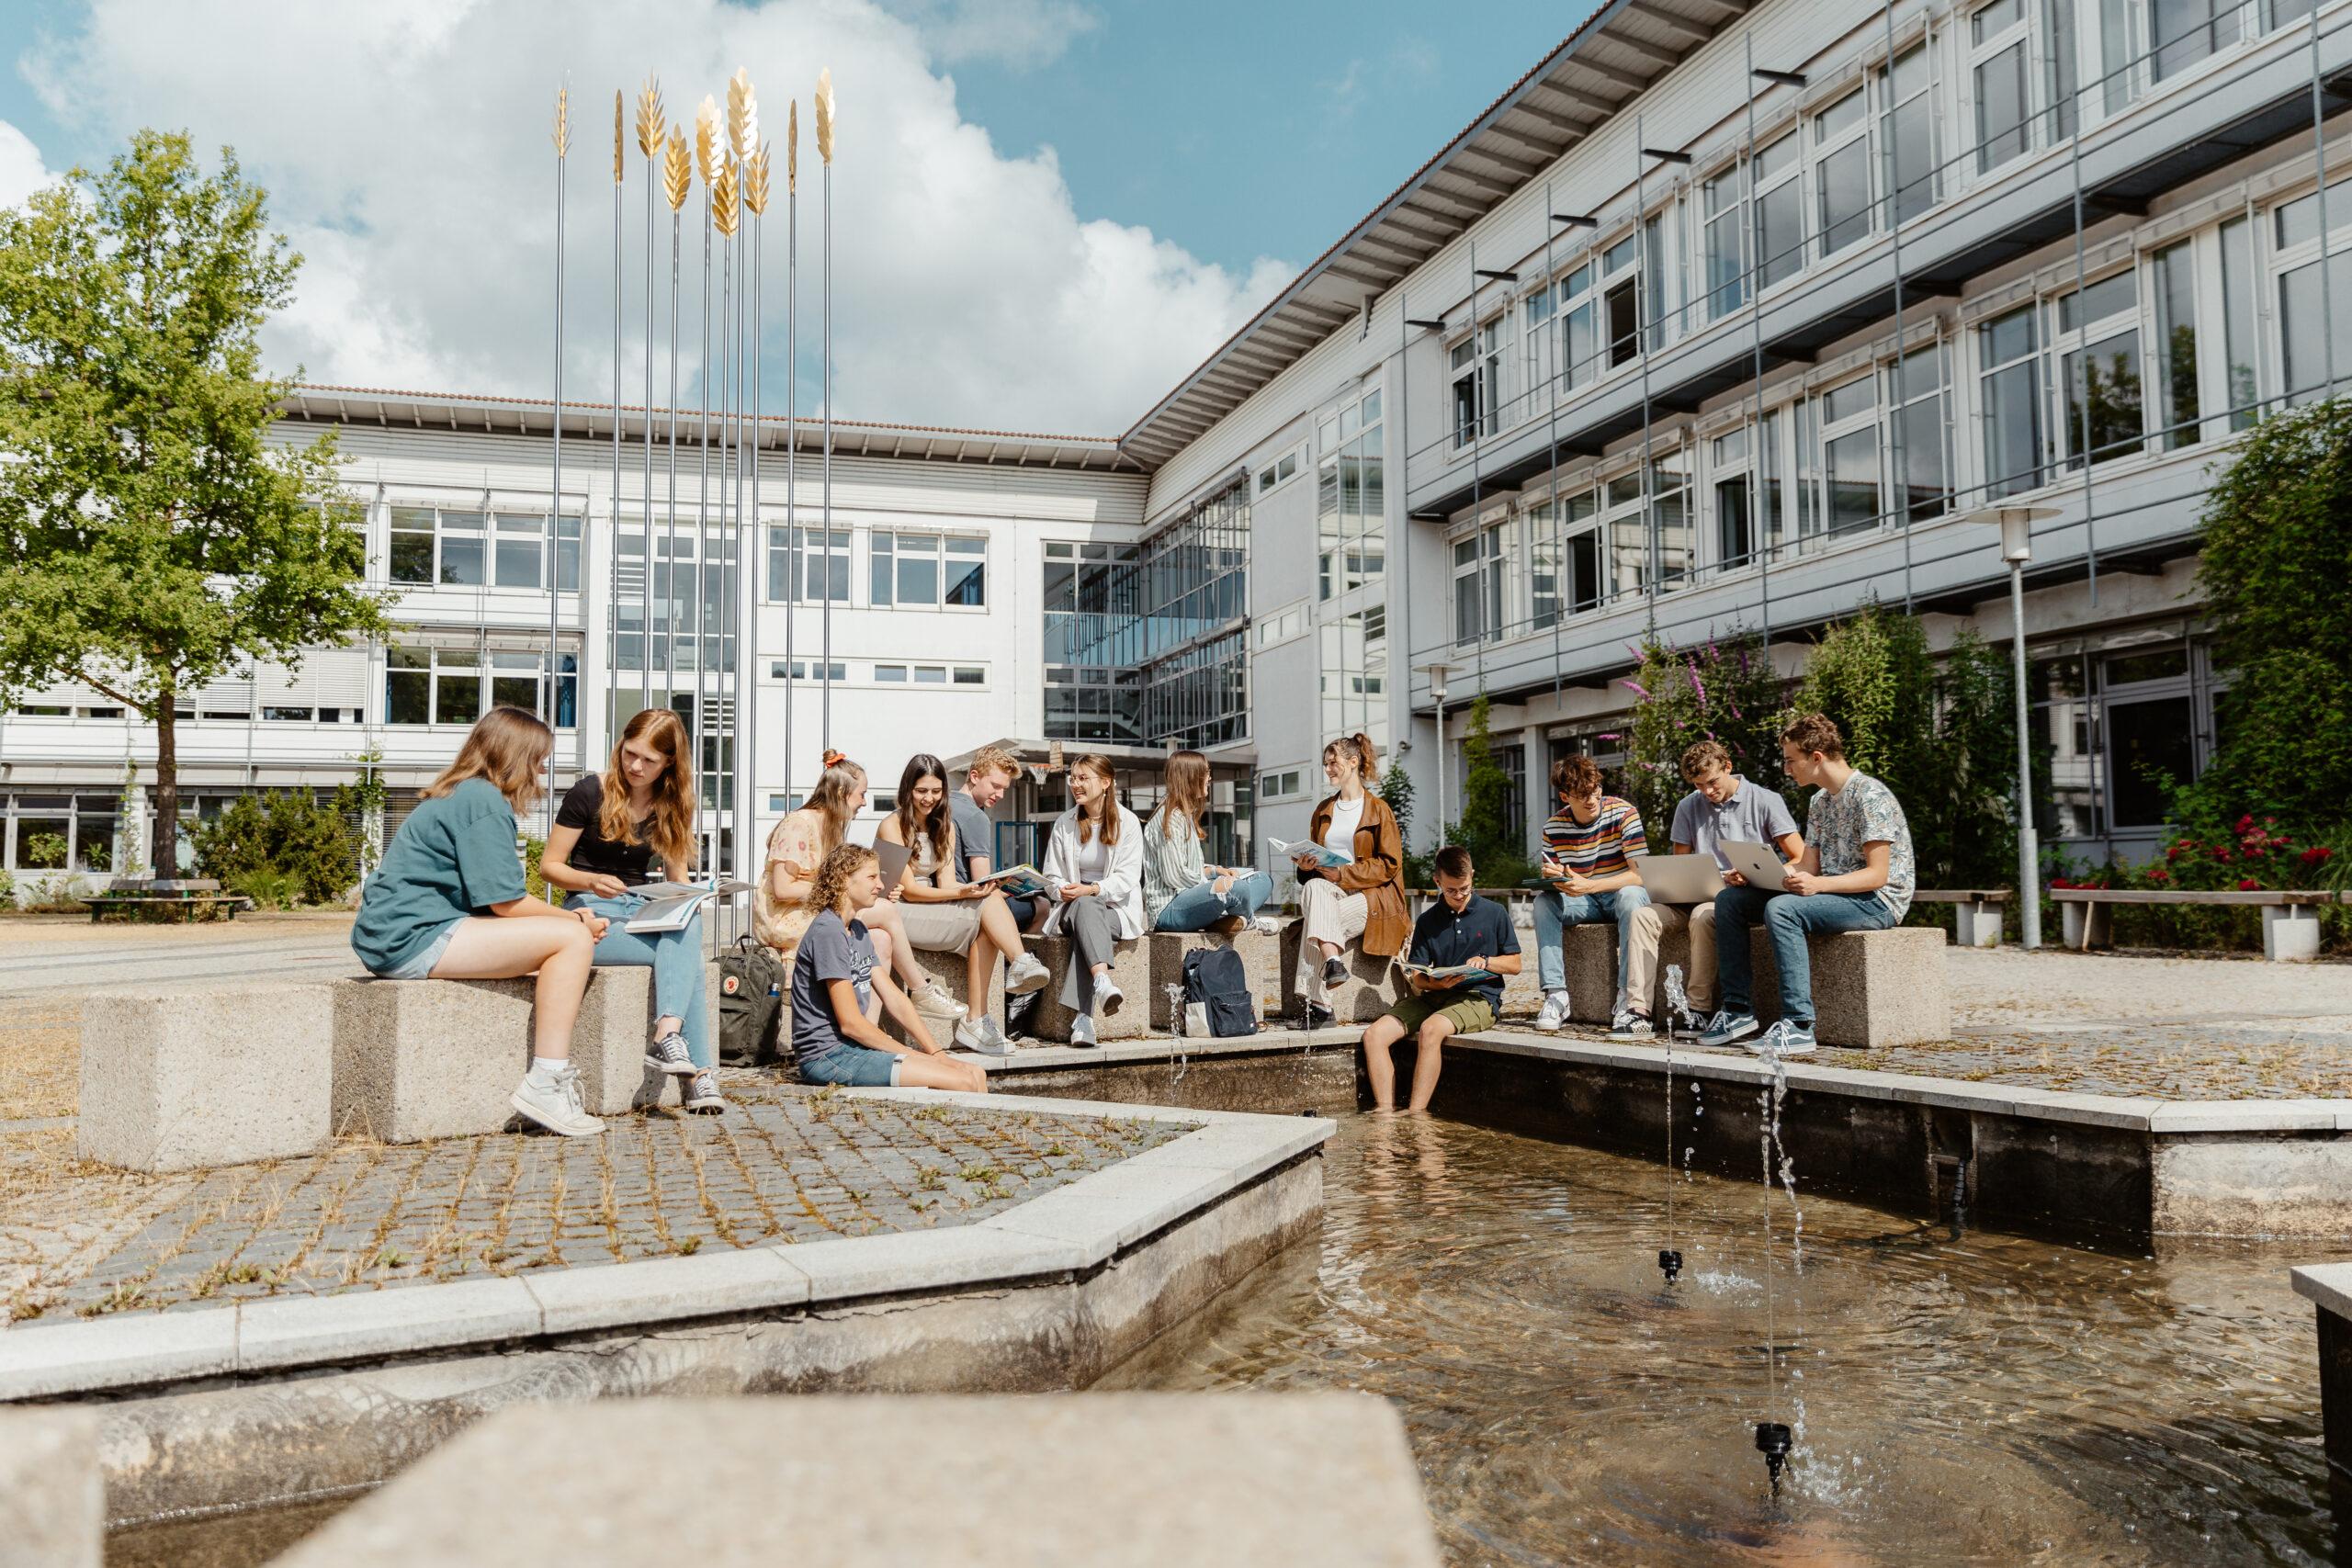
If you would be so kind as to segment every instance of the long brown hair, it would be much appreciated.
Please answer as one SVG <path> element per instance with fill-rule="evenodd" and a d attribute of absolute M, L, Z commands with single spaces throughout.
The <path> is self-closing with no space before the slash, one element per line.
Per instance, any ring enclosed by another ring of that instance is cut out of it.
<path fill-rule="evenodd" d="M 1174 818 L 1182 813 L 1197 838 L 1206 838 L 1205 818 L 1211 782 L 1211 768 L 1204 754 L 1188 750 L 1170 753 L 1165 765 L 1163 799 L 1159 815 L 1163 840 L 1175 839 Z"/>
<path fill-rule="evenodd" d="M 634 740 L 662 752 L 668 761 L 653 784 L 650 830 L 645 839 L 667 863 L 689 865 L 695 808 L 688 733 L 678 713 L 665 707 L 640 709 L 624 727 L 604 778 L 598 824 L 599 834 L 609 842 L 632 845 L 640 841 L 630 807 L 630 791 L 624 767 L 623 746 Z"/>
<path fill-rule="evenodd" d="M 824 770 L 806 806 L 819 811 L 824 819 L 820 840 L 827 854 L 841 846 L 854 810 L 853 802 L 860 785 L 866 782 L 867 774 L 860 765 L 833 750 L 824 753 Z"/>
<path fill-rule="evenodd" d="M 919 753 L 910 758 L 902 773 L 894 814 L 902 841 L 911 852 L 919 831 L 929 840 L 935 861 L 944 863 L 950 852 L 951 813 L 946 796 L 947 773 L 942 761 L 933 754 Z M 942 798 L 925 819 L 918 821 L 913 797 L 914 789 L 924 776 L 937 777 L 942 786 Z"/>
<path fill-rule="evenodd" d="M 1082 768 L 1099 775 L 1104 782 L 1101 814 L 1102 843 L 1107 847 L 1117 844 L 1120 829 L 1115 771 L 1110 759 L 1099 754 L 1091 754 L 1079 758 L 1071 766 L 1072 773 Z M 1081 844 L 1091 842 L 1096 823 L 1093 816 L 1081 807 L 1079 811 L 1078 838 Z"/>
<path fill-rule="evenodd" d="M 1376 753 L 1373 743 L 1367 735 L 1360 732 L 1351 736 L 1344 735 L 1328 743 L 1323 752 L 1323 759 L 1327 763 L 1339 755 L 1351 755 L 1357 763 L 1360 783 L 1368 790 L 1372 789 L 1375 782 L 1374 769 Z"/>
<path fill-rule="evenodd" d="M 460 784 L 476 777 L 486 779 L 502 794 L 517 815 L 528 811 L 540 795 L 543 768 L 553 748 L 553 735 L 548 727 L 531 712 L 511 705 L 496 705 L 476 721 L 449 766 L 421 792 L 425 799 L 449 795 Z"/>
<path fill-rule="evenodd" d="M 838 914 L 847 881 L 865 865 L 876 860 L 876 851 L 867 846 L 846 842 L 830 851 L 813 875 L 808 907 L 818 914 L 830 910 Z"/>

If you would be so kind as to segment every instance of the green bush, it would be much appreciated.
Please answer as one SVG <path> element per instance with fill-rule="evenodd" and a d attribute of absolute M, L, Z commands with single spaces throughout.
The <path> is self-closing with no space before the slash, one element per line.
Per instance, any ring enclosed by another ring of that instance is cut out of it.
<path fill-rule="evenodd" d="M 1472 702 L 1470 727 L 1462 746 L 1465 774 L 1462 816 L 1445 829 L 1444 842 L 1468 848 L 1473 859 L 1476 882 L 1485 887 L 1512 887 L 1535 873 L 1523 849 L 1524 824 L 1514 820 L 1510 807 L 1510 777 L 1494 753 L 1491 738 L 1491 706 L 1483 693 Z"/>
<path fill-rule="evenodd" d="M 196 860 L 202 874 L 271 908 L 290 908 L 300 903 L 323 904 L 339 900 L 356 878 L 357 846 L 341 814 L 301 793 L 288 791 L 262 799 L 249 795 L 234 800 L 214 821 L 196 833 Z"/>
<path fill-rule="evenodd" d="M 1770 661 L 1759 635 L 1739 633 L 1683 649 L 1653 640 L 1643 647 L 1640 668 L 1624 684 L 1639 697 L 1628 733 L 1602 737 L 1624 740 L 1626 760 L 1616 790 L 1638 810 L 1653 851 L 1664 853 L 1675 807 L 1689 789 L 1680 773 L 1680 756 L 1692 743 L 1713 739 L 1730 752 L 1734 771 L 1768 788 L 1786 788 L 1778 741 L 1784 683 Z"/>
<path fill-rule="evenodd" d="M 25 853 L 28 869 L 63 869 L 67 863 L 68 842 L 63 835 L 51 832 L 40 832 L 28 835 L 25 840 Z"/>
<path fill-rule="evenodd" d="M 545 847 L 544 838 L 527 837 L 522 840 L 521 853 L 527 893 L 530 897 L 548 900 L 548 889 L 540 868 Z"/>

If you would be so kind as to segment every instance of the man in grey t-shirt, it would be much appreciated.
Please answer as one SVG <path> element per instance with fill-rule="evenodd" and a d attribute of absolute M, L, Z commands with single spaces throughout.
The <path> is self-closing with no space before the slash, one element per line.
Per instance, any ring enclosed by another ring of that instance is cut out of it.
<path fill-rule="evenodd" d="M 1682 775 L 1694 788 L 1675 807 L 1669 839 L 1673 854 L 1713 853 L 1726 882 L 1736 886 L 1740 878 L 1718 846 L 1724 841 L 1772 844 L 1786 860 L 1794 860 L 1804 848 L 1792 813 L 1781 795 L 1731 772 L 1729 752 L 1712 739 L 1691 745 L 1679 760 Z M 1693 1017 L 1703 1023 L 1715 1010 L 1718 962 L 1713 902 L 1684 907 L 1653 901 L 1634 918 L 1627 980 L 1630 994 L 1647 998 L 1657 967 L 1661 944 L 1666 934 L 1689 931 L 1690 961 L 1685 981 L 1687 1002 Z"/>

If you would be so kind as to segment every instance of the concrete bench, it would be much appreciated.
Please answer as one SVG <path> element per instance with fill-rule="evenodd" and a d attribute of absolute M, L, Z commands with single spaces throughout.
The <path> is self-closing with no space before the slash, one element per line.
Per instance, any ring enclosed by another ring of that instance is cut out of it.
<path fill-rule="evenodd" d="M 98 923 L 108 912 L 128 912 L 135 910 L 153 910 L 182 915 L 192 922 L 198 914 L 217 909 L 232 920 L 236 913 L 252 910 L 254 902 L 247 896 L 232 894 L 105 894 L 78 897 L 77 900 L 89 909 L 93 923 Z"/>
<path fill-rule="evenodd" d="M 160 988 L 148 993 L 93 992 L 82 1001 L 77 1145 L 84 1159 L 145 1172 L 175 1171 L 293 1156 L 313 1152 L 331 1139 L 334 1066 L 330 982 Z"/>
<path fill-rule="evenodd" d="M 967 962 L 965 954 L 915 949 L 912 955 L 919 970 L 937 981 L 949 996 L 967 1008 L 974 1021 L 983 1013 L 991 1014 L 1003 1022 L 1005 961 L 1000 956 L 981 1003 L 976 1006 L 969 991 Z M 939 1043 L 953 1048 L 953 1025 L 933 1021 Z M 882 1026 L 892 1037 L 907 1043 L 905 1031 L 885 1011 Z M 782 1024 L 785 1053 L 790 1052 L 788 981 Z"/>
<path fill-rule="evenodd" d="M 1145 939 L 1149 951 L 1151 1026 L 1155 1032 L 1170 1032 L 1176 1022 L 1167 987 L 1183 985 L 1187 954 L 1204 949 L 1230 948 L 1240 954 L 1260 1026 L 1283 1018 L 1289 987 L 1282 964 L 1282 937 L 1277 934 L 1248 930 L 1231 934 L 1153 932 Z"/>
<path fill-rule="evenodd" d="M 2001 944 L 2003 930 L 2003 905 L 2012 897 L 2012 889 L 2002 887 L 1966 889 L 1917 889 L 1912 896 L 1914 904 L 1955 904 L 1955 942 L 1962 947 L 1996 948 Z"/>
<path fill-rule="evenodd" d="M 1358 946 L 1348 950 L 1349 978 L 1328 993 L 1336 1024 L 1366 1024 L 1383 1015 L 1403 993 L 1403 985 L 1393 958 L 1368 954 Z M 1304 941 L 1303 921 L 1294 920 L 1284 928 L 1280 937 L 1279 960 L 1284 1016 L 1296 1017 L 1302 1014 L 1307 995 L 1300 987 L 1299 953 Z"/>
<path fill-rule="evenodd" d="M 2318 908 L 2352 899 L 2352 896 L 2312 890 L 2218 891 L 2081 888 L 2052 888 L 2050 897 L 2061 908 L 2064 944 L 2077 951 L 2113 946 L 2111 905 L 2159 905 L 2261 908 L 2265 957 L 2271 962 L 2307 962 L 2317 958 L 2320 941 Z"/>
<path fill-rule="evenodd" d="M 1230 947 L 1241 953 L 1261 1023 L 1283 1016 L 1290 986 L 1281 966 L 1282 939 L 1250 930 L 1236 934 L 1150 932 L 1134 942 L 1117 942 L 1111 974 L 1127 998 L 1117 1016 L 1096 1015 L 1097 1037 L 1102 1040 L 1128 1040 L 1172 1032 L 1175 1018 L 1166 987 L 1182 984 L 1185 956 L 1204 947 Z M 1030 1016 L 1028 1032 L 1038 1039 L 1067 1043 L 1072 1014 L 1059 1004 L 1059 997 L 1070 954 L 1070 943 L 1063 938 L 1033 936 L 1027 938 L 1030 950 L 1051 972 Z M 1001 969 L 997 1000 L 1001 1001 Z"/>
<path fill-rule="evenodd" d="M 1105 1015 L 1098 1010 L 1095 1023 L 1098 1041 L 1143 1039 L 1152 1029 L 1152 965 L 1148 936 L 1143 939 L 1115 942 L 1110 975 L 1125 998 L 1118 1013 Z M 1074 1014 L 1061 1004 L 1060 998 L 1074 948 L 1067 938 L 1030 934 L 1025 940 L 1029 952 L 1047 966 L 1049 976 L 1029 1015 L 1028 1034 L 1042 1040 L 1067 1043 Z"/>
<path fill-rule="evenodd" d="M 333 1130 L 365 1133 L 393 1144 L 499 1132 L 515 1119 L 508 1099 L 531 1060 L 536 979 L 496 980 L 341 980 L 332 986 Z M 583 1105 L 594 1115 L 617 1115 L 677 1092 L 643 1061 L 651 1019 L 651 973 L 645 968 L 597 968 L 583 998 L 571 1057 L 581 1072 Z"/>
<path fill-rule="evenodd" d="M 1886 931 L 1848 933 L 1810 939 L 1816 1034 L 1824 1044 L 1868 1048 L 1942 1041 L 1951 1036 L 1944 935 L 1934 929 L 1896 927 Z M 1611 1021 L 1616 989 L 1617 936 L 1613 922 L 1571 925 L 1564 934 L 1563 953 L 1574 1021 L 1606 1026 Z M 1751 931 L 1754 1016 L 1768 1023 L 1780 1017 L 1778 972 L 1767 933 Z M 1671 965 L 1689 973 L 1690 949 L 1687 931 L 1662 938 L 1658 976 L 1650 1002 L 1650 1017 L 1660 1023 L 1666 1020 L 1665 971 Z M 1534 943 L 1528 941 L 1528 972 L 1535 969 Z"/>

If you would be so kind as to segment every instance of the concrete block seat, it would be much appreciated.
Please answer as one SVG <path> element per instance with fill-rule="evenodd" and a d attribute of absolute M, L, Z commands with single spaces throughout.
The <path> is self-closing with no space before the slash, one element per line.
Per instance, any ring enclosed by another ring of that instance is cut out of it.
<path fill-rule="evenodd" d="M 1150 985 L 1150 1021 L 1154 1032 L 1168 1032 L 1175 1025 L 1167 987 L 1183 985 L 1185 961 L 1191 953 L 1204 949 L 1230 948 L 1240 953 L 1260 1025 L 1284 1016 L 1284 998 L 1288 988 L 1281 964 L 1282 939 L 1278 934 L 1248 930 L 1234 934 L 1152 932 L 1145 940 L 1149 952 Z"/>
<path fill-rule="evenodd" d="M 146 1172 L 176 1171 L 302 1155 L 314 1151 L 331 1139 L 334 1066 L 329 983 L 312 983 L 89 994 L 82 1005 L 77 1142 L 83 1158 Z"/>
<path fill-rule="evenodd" d="M 491 980 L 342 980 L 333 985 L 333 1125 L 336 1132 L 363 1131 L 394 1143 L 498 1132 L 515 1119 L 508 1099 L 531 1061 L 535 977 Z M 591 1114 L 616 1115 L 677 1092 L 643 1062 L 652 1006 L 650 969 L 599 967 L 593 972 L 574 1033 L 572 1059 L 581 1071 L 583 1103 Z"/>
<path fill-rule="evenodd" d="M 986 995 L 977 1006 L 969 993 L 967 960 L 964 954 L 949 952 L 936 952 L 915 948 L 912 954 L 918 969 L 936 981 L 952 998 L 970 1009 L 968 1016 L 976 1020 L 984 1013 L 995 1016 L 1001 1022 L 1003 1018 L 1005 962 L 1001 956 L 988 983 Z M 886 1011 L 882 1027 L 894 1038 L 905 1043 L 904 1030 Z M 934 1021 L 940 1044 L 953 1047 L 953 1024 Z M 782 1036 L 786 1055 L 790 1049 L 788 993 L 787 989 Z"/>
<path fill-rule="evenodd" d="M 1329 991 L 1328 1000 L 1337 1024 L 1366 1024 L 1383 1015 L 1405 991 L 1394 959 L 1369 954 L 1357 945 L 1345 953 L 1350 970 L 1348 979 Z M 1304 941 L 1303 921 L 1293 919 L 1280 934 L 1280 972 L 1284 1016 L 1296 1017 L 1302 1013 L 1307 998 L 1300 984 L 1300 951 Z"/>
<path fill-rule="evenodd" d="M 1891 930 L 1814 937 L 1810 941 L 1816 1035 L 1826 1044 L 1862 1048 L 1939 1042 L 1951 1036 L 1944 934 L 1932 927 L 1897 927 Z M 1611 1020 L 1616 988 L 1617 935 L 1613 922 L 1570 926 L 1564 934 L 1563 953 L 1574 1021 L 1605 1026 Z M 1751 931 L 1754 1014 L 1767 1024 L 1780 1017 L 1778 970 L 1766 932 Z M 1688 933 L 1669 933 L 1662 941 L 1657 977 L 1650 1001 L 1650 1017 L 1660 1021 L 1667 1017 L 1664 977 L 1669 964 L 1688 972 L 1690 958 Z M 1526 940 L 1529 973 L 1535 969 L 1533 944 Z"/>
<path fill-rule="evenodd" d="M 1097 1037 L 1102 1041 L 1139 1039 L 1148 1035 L 1152 1027 L 1152 963 L 1149 937 L 1115 942 L 1110 975 L 1125 998 L 1117 1014 L 1102 1014 L 1099 1010 L 1095 1020 Z M 1050 976 L 1029 1016 L 1027 1034 L 1045 1041 L 1068 1043 L 1074 1013 L 1061 1005 L 1060 998 L 1074 948 L 1067 938 L 1030 934 L 1025 940 L 1029 952 L 1046 965 Z"/>

